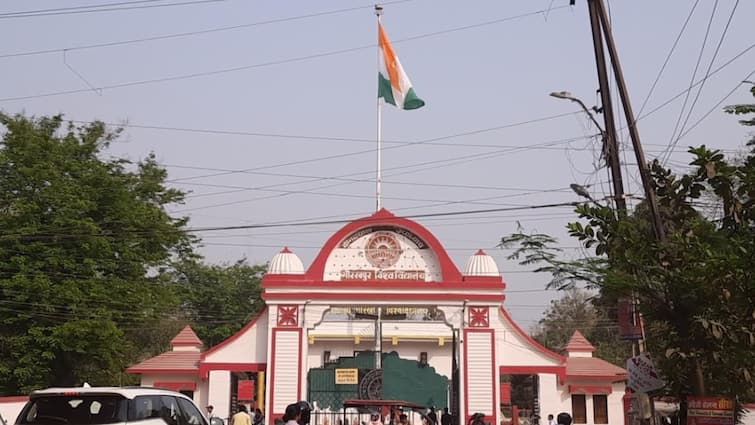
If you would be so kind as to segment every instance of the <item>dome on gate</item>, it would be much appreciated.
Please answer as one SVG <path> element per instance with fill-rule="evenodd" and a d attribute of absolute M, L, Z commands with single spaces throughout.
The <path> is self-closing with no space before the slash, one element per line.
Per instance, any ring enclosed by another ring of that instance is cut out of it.
<path fill-rule="evenodd" d="M 493 257 L 484 252 L 481 248 L 474 255 L 470 257 L 464 270 L 464 276 L 499 276 L 499 270 Z"/>
<path fill-rule="evenodd" d="M 304 274 L 304 267 L 300 258 L 287 247 L 285 247 L 271 259 L 268 269 L 267 274 Z"/>

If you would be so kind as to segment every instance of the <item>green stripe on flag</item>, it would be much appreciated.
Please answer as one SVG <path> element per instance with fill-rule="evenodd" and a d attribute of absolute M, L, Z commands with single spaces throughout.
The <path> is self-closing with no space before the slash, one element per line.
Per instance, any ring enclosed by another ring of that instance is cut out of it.
<path fill-rule="evenodd" d="M 396 103 L 393 94 L 391 85 L 390 80 L 386 79 L 380 72 L 378 75 L 379 79 L 378 90 L 378 98 L 384 98 L 385 102 L 396 106 Z"/>
<path fill-rule="evenodd" d="M 410 88 L 407 93 L 406 97 L 404 101 L 403 109 L 409 110 L 421 108 L 425 105 L 425 102 L 417 96 L 413 88 Z"/>

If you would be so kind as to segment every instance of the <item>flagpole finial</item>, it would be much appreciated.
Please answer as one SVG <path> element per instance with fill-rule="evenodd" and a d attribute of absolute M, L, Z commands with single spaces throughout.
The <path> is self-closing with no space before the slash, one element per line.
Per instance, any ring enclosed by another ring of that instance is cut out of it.
<path fill-rule="evenodd" d="M 377 4 L 375 4 L 374 7 L 375 13 L 377 16 L 381 16 L 382 14 L 383 8 L 381 5 Z"/>

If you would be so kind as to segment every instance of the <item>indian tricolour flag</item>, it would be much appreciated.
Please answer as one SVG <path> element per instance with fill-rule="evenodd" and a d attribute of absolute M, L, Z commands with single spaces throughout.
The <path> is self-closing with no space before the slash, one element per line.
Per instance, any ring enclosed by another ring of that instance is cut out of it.
<path fill-rule="evenodd" d="M 409 79 L 400 63 L 398 58 L 385 32 L 381 23 L 379 23 L 379 47 L 382 53 L 381 58 L 381 66 L 379 72 L 379 84 L 378 97 L 382 97 L 386 102 L 403 109 L 409 110 L 419 108 L 425 105 L 425 102 L 416 95 Z"/>

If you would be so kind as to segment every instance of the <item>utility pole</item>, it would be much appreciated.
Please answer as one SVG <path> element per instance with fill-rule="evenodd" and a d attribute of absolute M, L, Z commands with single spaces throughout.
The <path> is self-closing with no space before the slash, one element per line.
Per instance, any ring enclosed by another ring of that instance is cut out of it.
<path fill-rule="evenodd" d="M 603 0 L 587 0 L 591 25 L 600 90 L 604 109 L 604 116 L 610 156 L 615 151 L 615 162 L 618 169 L 618 152 L 616 138 L 616 131 L 609 91 L 606 63 L 603 44 L 604 36 L 610 57 L 611 64 L 621 100 L 643 186 L 646 201 L 649 207 L 650 217 L 656 241 L 661 242 L 665 240 L 665 233 L 660 216 L 654 188 L 653 188 L 632 109 L 613 36 Z M 641 354 L 644 350 L 644 328 L 639 315 L 638 302 L 636 295 L 632 293 L 633 319 L 634 325 L 639 325 L 641 332 L 640 339 L 635 341 L 633 348 L 633 356 L 638 350 Z M 652 398 L 648 398 L 651 416 L 651 423 L 654 423 L 654 409 Z M 639 401 L 639 393 L 634 393 L 635 402 Z M 623 214 L 619 211 L 619 217 L 626 216 L 626 209 Z M 617 209 L 619 204 L 617 198 Z"/>
<path fill-rule="evenodd" d="M 661 219 L 655 192 L 653 188 L 636 124 L 621 66 L 605 7 L 602 0 L 588 0 L 588 4 L 595 4 L 602 29 L 605 36 L 613 70 L 621 99 L 630 136 L 646 198 L 649 208 L 656 238 L 659 242 L 665 240 L 665 233 Z M 591 13 L 591 22 L 593 21 Z"/>
<path fill-rule="evenodd" d="M 588 4 L 592 33 L 593 44 L 595 55 L 603 113 L 605 129 L 603 136 L 604 149 L 606 156 L 606 160 L 610 170 L 615 202 L 619 218 L 626 216 L 626 201 L 624 196 L 623 181 L 619 159 L 616 127 L 608 80 L 601 30 L 598 6 L 595 0 L 588 0 Z"/>

